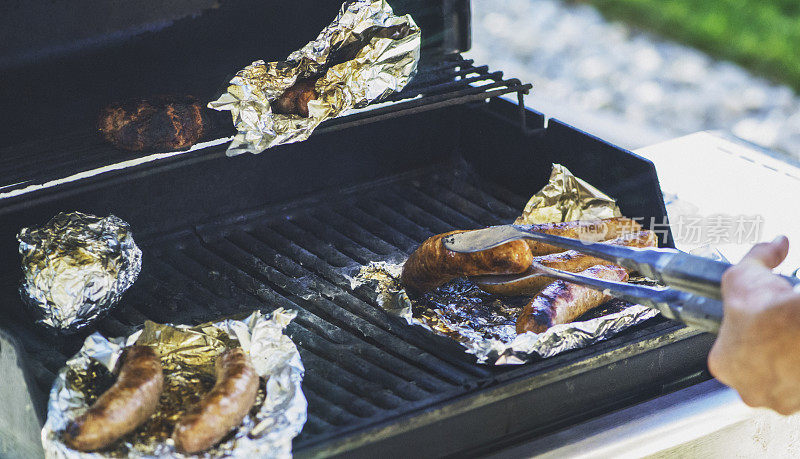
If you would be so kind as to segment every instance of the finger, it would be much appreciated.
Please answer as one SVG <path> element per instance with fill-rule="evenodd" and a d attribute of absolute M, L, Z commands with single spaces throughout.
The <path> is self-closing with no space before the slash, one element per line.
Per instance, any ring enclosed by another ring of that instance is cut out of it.
<path fill-rule="evenodd" d="M 769 269 L 775 268 L 781 264 L 788 254 L 789 246 L 789 242 L 787 236 L 779 236 L 771 242 L 767 243 L 761 243 L 754 245 L 748 253 L 742 260 L 743 263 L 757 263 L 764 266 Z"/>

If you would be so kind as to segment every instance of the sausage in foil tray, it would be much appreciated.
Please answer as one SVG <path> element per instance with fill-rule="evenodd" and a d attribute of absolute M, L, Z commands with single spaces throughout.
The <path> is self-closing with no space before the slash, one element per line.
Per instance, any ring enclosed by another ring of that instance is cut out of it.
<path fill-rule="evenodd" d="M 569 272 L 580 272 L 595 265 L 608 263 L 606 261 L 572 250 L 534 257 L 533 262 L 543 266 Z M 552 282 L 550 278 L 542 276 L 524 278 L 515 281 L 499 284 L 487 284 L 476 282 L 481 289 L 491 294 L 506 296 L 513 296 L 536 295 L 546 286 Z M 626 234 L 613 239 L 602 241 L 604 243 L 632 247 L 657 247 L 657 233 L 647 230 Z"/>
<path fill-rule="evenodd" d="M 535 266 L 542 266 L 609 280 L 651 283 L 645 279 L 600 259 L 575 251 L 568 251 L 543 243 L 526 239 L 514 240 L 484 251 L 468 253 L 456 253 L 445 248 L 442 238 L 465 231 L 457 230 L 431 237 L 423 242 L 401 266 L 378 260 L 361 269 L 353 284 L 375 284 L 378 302 L 389 312 L 402 316 L 406 321 L 457 340 L 482 363 L 507 364 L 525 363 L 534 355 L 547 357 L 604 339 L 656 315 L 657 310 L 621 301 L 596 290 L 535 274 Z M 658 242 L 657 233 L 644 229 L 635 219 L 624 217 L 613 199 L 571 173 L 565 167 L 555 164 L 548 184 L 532 197 L 516 224 L 531 225 L 534 231 L 586 241 L 633 247 L 655 247 Z M 484 278 L 500 274 L 511 279 L 492 283 L 488 280 L 470 280 L 472 276 Z"/>
<path fill-rule="evenodd" d="M 123 436 L 135 430 L 149 418 L 156 410 L 163 386 L 163 377 L 160 356 L 149 346 L 134 345 L 125 349 L 122 355 L 120 369 L 115 383 L 97 399 L 86 412 L 68 423 L 64 432 L 64 442 L 72 448 L 81 451 L 92 451 L 107 447 Z"/>
<path fill-rule="evenodd" d="M 547 286 L 526 305 L 516 324 L 517 333 L 524 333 L 528 331 L 540 333 L 557 324 L 565 324 L 571 322 L 592 309 L 610 300 L 611 296 L 603 292 L 584 286 L 557 280 Z M 620 266 L 610 265 L 597 265 L 580 272 L 580 274 L 596 278 L 620 282 L 626 282 L 629 276 L 626 270 Z"/>
<path fill-rule="evenodd" d="M 233 428 L 239 425 L 255 403 L 259 386 L 259 377 L 248 356 L 241 348 L 227 350 L 215 360 L 216 378 L 214 387 L 196 404 L 179 419 L 172 436 L 176 448 L 180 453 L 194 454 L 205 450 L 216 444 Z"/>
<path fill-rule="evenodd" d="M 297 313 L 280 309 L 267 316 L 258 311 L 243 319 L 226 319 L 190 327 L 145 322 L 144 328 L 127 337 L 105 338 L 97 332 L 87 337 L 82 348 L 57 375 L 48 403 L 47 418 L 41 434 L 46 457 L 183 457 L 198 454 L 220 457 L 287 457 L 291 455 L 292 440 L 301 430 L 306 419 L 307 404 L 301 388 L 304 369 L 296 346 L 283 331 Z"/>

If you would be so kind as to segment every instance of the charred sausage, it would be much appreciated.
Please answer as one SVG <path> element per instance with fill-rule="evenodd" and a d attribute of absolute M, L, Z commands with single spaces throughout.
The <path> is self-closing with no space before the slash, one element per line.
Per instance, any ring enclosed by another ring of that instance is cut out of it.
<path fill-rule="evenodd" d="M 315 89 L 316 79 L 308 79 L 304 80 L 299 80 L 279 97 L 273 101 L 272 106 L 273 113 L 287 115 L 298 115 L 304 117 L 309 117 L 309 112 L 308 103 L 318 98 L 318 94 Z"/>
<path fill-rule="evenodd" d="M 147 346 L 134 345 L 125 350 L 117 379 L 110 389 L 104 392 L 88 410 L 67 425 L 64 435 L 64 441 L 71 448 L 82 451 L 94 451 L 110 445 L 123 436 L 133 431 L 147 420 L 156 410 L 163 385 L 163 376 L 160 358 L 154 350 Z"/>
<path fill-rule="evenodd" d="M 559 252 L 563 249 L 536 241 L 527 240 L 513 241 L 485 251 L 473 253 L 456 253 L 445 249 L 441 241 L 446 236 L 465 231 L 454 231 L 430 237 L 410 256 L 404 265 L 401 280 L 409 293 L 416 294 L 424 293 L 458 277 L 498 274 L 517 274 L 525 271 L 530 265 L 535 255 L 544 255 Z M 614 218 L 597 221 L 581 221 L 534 225 L 535 229 L 540 232 L 591 241 L 600 241 L 620 236 L 627 233 L 641 231 L 641 227 L 635 221 L 625 218 Z M 526 244 L 529 250 L 523 249 Z"/>
<path fill-rule="evenodd" d="M 602 292 L 585 286 L 557 280 L 546 287 L 526 305 L 516 324 L 516 330 L 518 334 L 530 331 L 540 333 L 557 324 L 569 323 L 590 310 L 608 301 L 611 297 Z M 621 282 L 628 281 L 628 273 L 624 268 L 612 265 L 596 265 L 581 272 L 580 274 L 597 278 Z"/>
<path fill-rule="evenodd" d="M 130 100 L 123 103 L 110 105 L 102 110 L 97 127 L 105 139 L 120 149 L 133 151 L 178 150 L 190 147 L 199 141 L 210 129 L 212 117 L 196 98 L 189 96 L 162 95 L 143 99 Z"/>
<path fill-rule="evenodd" d="M 491 249 L 474 253 L 458 253 L 447 250 L 442 243 L 442 239 L 447 236 L 466 231 L 453 231 L 428 238 L 404 263 L 401 280 L 407 291 L 413 294 L 420 294 L 434 289 L 453 279 L 460 277 L 493 274 L 515 274 L 523 272 L 530 266 L 533 257 L 526 241 L 513 241 Z"/>
<path fill-rule="evenodd" d="M 211 391 L 203 397 L 199 403 L 191 408 L 183 415 L 174 429 L 172 437 L 179 453 L 192 454 L 206 450 L 216 444 L 231 430 L 240 425 L 245 416 L 255 403 L 259 384 L 259 377 L 246 353 L 240 348 L 225 351 L 215 362 L 216 382 Z"/>
<path fill-rule="evenodd" d="M 570 272 L 580 272 L 592 266 L 609 262 L 570 249 L 570 251 L 534 257 L 533 262 L 547 267 Z M 484 291 L 497 295 L 510 296 L 535 295 L 546 286 L 551 283 L 553 279 L 543 276 L 538 276 L 502 284 L 476 284 Z M 655 247 L 657 243 L 657 236 L 653 231 L 646 230 L 637 233 L 629 234 L 607 241 L 603 241 L 603 243 L 633 247 Z"/>
<path fill-rule="evenodd" d="M 643 229 L 638 223 L 631 219 L 620 217 L 615 218 L 591 221 L 574 221 L 557 223 L 534 225 L 535 229 L 540 232 L 591 242 L 598 242 L 619 237 L 629 233 L 639 232 Z M 526 240 L 531 250 L 534 255 L 544 255 L 560 252 L 564 249 L 533 240 Z"/>

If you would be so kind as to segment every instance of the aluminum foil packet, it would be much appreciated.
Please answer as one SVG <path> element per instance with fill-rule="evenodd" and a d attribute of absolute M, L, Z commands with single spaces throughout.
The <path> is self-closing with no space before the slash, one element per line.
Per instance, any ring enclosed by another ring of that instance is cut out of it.
<path fill-rule="evenodd" d="M 389 313 L 402 317 L 411 325 L 418 325 L 440 335 L 448 336 L 465 347 L 467 352 L 475 355 L 479 363 L 498 365 L 523 364 L 534 359 L 551 357 L 566 351 L 581 348 L 613 336 L 628 328 L 656 316 L 658 311 L 648 307 L 614 299 L 587 313 L 572 323 L 556 325 L 541 333 L 528 332 L 516 335 L 516 320 L 531 297 L 506 297 L 486 293 L 468 279 L 458 279 L 413 300 L 406 294 L 400 281 L 402 264 L 389 261 L 375 261 L 360 269 L 350 282 L 353 289 L 365 285 L 373 290 L 377 303 Z M 535 224 L 622 216 L 615 200 L 574 175 L 562 165 L 554 164 L 549 183 L 540 191 L 534 195 L 515 224 Z M 628 282 L 654 285 L 651 280 L 633 277 Z"/>
<path fill-rule="evenodd" d="M 129 225 L 116 216 L 99 217 L 78 212 L 58 213 L 43 226 L 22 229 L 17 235 L 22 262 L 23 277 L 20 288 L 21 297 L 35 317 L 37 323 L 64 333 L 71 333 L 89 325 L 110 311 L 119 301 L 124 292 L 134 283 L 141 269 L 142 253 L 134 241 Z"/>
<path fill-rule="evenodd" d="M 335 20 L 321 32 L 317 38 L 289 56 L 285 61 L 272 62 L 256 61 L 236 74 L 226 92 L 207 106 L 212 109 L 231 111 L 234 124 L 238 131 L 228 150 L 230 156 L 247 152 L 258 153 L 277 145 L 306 140 L 319 124 L 352 108 L 362 108 L 404 88 L 416 72 L 420 56 L 421 32 L 410 15 L 396 16 L 386 0 L 355 0 L 345 2 Z M 317 78 L 315 88 L 318 98 L 308 103 L 309 117 L 273 113 L 272 103 L 297 81 Z"/>
<path fill-rule="evenodd" d="M 194 326 L 158 324 L 148 321 L 142 329 L 126 337 L 108 339 L 97 333 L 87 337 L 82 348 L 57 375 L 48 403 L 47 419 L 41 434 L 46 458 L 155 457 L 189 457 L 176 452 L 170 437 L 175 424 L 186 409 L 214 386 L 214 362 L 217 356 L 230 347 L 241 347 L 248 353 L 258 374 L 262 379 L 255 405 L 239 427 L 223 439 L 221 443 L 194 457 L 259 458 L 291 458 L 292 439 L 302 430 L 307 418 L 307 402 L 301 388 L 304 369 L 298 349 L 284 331 L 297 313 L 280 308 L 267 316 L 257 311 L 243 319 L 227 319 Z M 164 371 L 164 387 L 156 413 L 134 432 L 124 437 L 106 450 L 88 453 L 72 450 L 62 442 L 61 436 L 68 422 L 83 413 L 113 382 L 112 372 L 124 348 L 134 344 L 153 346 L 160 354 Z"/>
<path fill-rule="evenodd" d="M 549 183 L 533 196 L 526 205 L 521 216 L 516 219 L 514 224 L 537 224 L 584 220 L 594 220 L 621 217 L 622 213 L 616 204 L 615 200 L 583 180 L 575 176 L 565 167 L 559 164 L 553 164 Z"/>

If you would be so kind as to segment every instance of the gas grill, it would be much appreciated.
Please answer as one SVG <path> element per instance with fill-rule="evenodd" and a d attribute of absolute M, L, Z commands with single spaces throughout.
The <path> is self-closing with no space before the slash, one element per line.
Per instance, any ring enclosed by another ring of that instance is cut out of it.
<path fill-rule="evenodd" d="M 497 450 L 706 379 L 705 359 L 713 338 L 658 317 L 599 344 L 520 366 L 481 366 L 458 344 L 383 312 L 366 285 L 353 289 L 350 276 L 369 261 L 402 260 L 431 234 L 510 222 L 519 214 L 529 196 L 545 184 L 554 161 L 618 199 L 623 213 L 666 228 L 666 214 L 654 166 L 644 159 L 520 105 L 530 86 L 459 56 L 469 48 L 469 1 L 398 0 L 390 2 L 398 13 L 412 13 L 424 31 L 423 62 L 413 84 L 377 108 L 326 122 L 305 142 L 276 147 L 258 155 L 225 156 L 225 143 L 143 162 L 118 164 L 146 155 L 117 151 L 100 140 L 91 125 L 100 107 L 116 98 L 167 92 L 194 93 L 208 101 L 235 70 L 258 58 L 281 58 L 313 36 L 334 16 L 340 2 L 298 1 L 282 3 L 232 0 L 130 37 L 102 36 L 84 49 L 48 55 L 35 63 L 18 56 L 5 61 L 4 80 L 18 83 L 2 96 L 20 111 L 4 120 L 6 145 L 0 152 L 0 213 L 0 328 L 16 342 L 27 384 L 20 392 L 30 394 L 42 423 L 45 399 L 57 371 L 79 348 L 88 332 L 58 338 L 32 326 L 17 292 L 20 273 L 15 235 L 21 227 L 43 223 L 59 211 L 78 210 L 99 215 L 115 214 L 130 223 L 143 253 L 143 271 L 118 308 L 95 327 L 106 336 L 128 335 L 145 321 L 189 324 L 280 307 L 299 311 L 287 332 L 299 348 L 306 370 L 303 388 L 309 402 L 307 424 L 293 444 L 297 457 L 398 455 L 441 456 Z M 28 188 L 91 170 L 89 174 L 38 189 Z M 213 135 L 230 136 L 232 128 L 221 123 Z M 662 245 L 673 245 L 669 233 Z"/>

